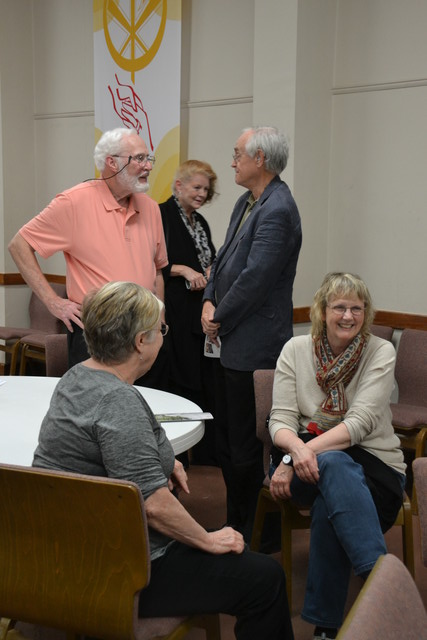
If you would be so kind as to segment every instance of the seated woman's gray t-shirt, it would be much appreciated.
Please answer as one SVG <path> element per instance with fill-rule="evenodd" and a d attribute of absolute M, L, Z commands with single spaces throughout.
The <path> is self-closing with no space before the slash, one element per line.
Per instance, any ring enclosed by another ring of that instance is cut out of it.
<path fill-rule="evenodd" d="M 138 390 L 108 372 L 91 369 L 82 364 L 78 364 L 66 373 L 55 388 L 49 409 L 42 423 L 39 436 L 39 444 L 34 453 L 33 466 L 98 476 L 106 476 L 136 482 L 145 500 L 157 489 L 167 486 L 167 481 L 174 467 L 174 452 L 163 428 L 157 422 L 150 408 Z M 151 529 L 149 530 L 151 558 L 160 557 L 171 539 Z"/>

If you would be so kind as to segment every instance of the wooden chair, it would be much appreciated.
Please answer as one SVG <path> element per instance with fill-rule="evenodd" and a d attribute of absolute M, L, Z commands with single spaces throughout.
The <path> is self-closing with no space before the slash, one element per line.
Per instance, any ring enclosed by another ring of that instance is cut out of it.
<path fill-rule="evenodd" d="M 21 360 L 19 374 L 25 376 L 27 363 L 29 359 L 45 362 L 46 358 L 45 351 L 46 335 L 65 333 L 65 325 L 57 318 L 52 315 L 38 297 L 33 293 L 30 299 L 29 310 L 31 326 L 31 330 L 27 330 L 27 334 L 20 339 L 21 351 Z M 51 286 L 60 297 L 66 297 L 66 289 L 65 284 L 51 283 Z"/>
<path fill-rule="evenodd" d="M 377 640 L 381 639 L 394 640 L 427 640 L 427 615 L 424 605 L 413 578 L 399 559 L 391 554 L 380 557 L 354 603 L 337 636 L 337 640 Z"/>
<path fill-rule="evenodd" d="M 68 359 L 67 334 L 52 334 L 45 337 L 45 343 L 46 376 L 53 377 L 61 377 L 68 369 Z"/>
<path fill-rule="evenodd" d="M 29 327 L 25 328 L 9 326 L 0 326 L 0 338 L 5 344 L 0 344 L 0 351 L 10 355 L 11 357 L 9 371 L 9 375 L 14 375 L 16 370 L 21 343 L 20 341 L 27 333 L 28 335 Z"/>
<path fill-rule="evenodd" d="M 102 478 L 16 466 L 0 465 L 0 616 L 0 640 L 4 639 L 17 620 L 66 631 L 68 640 L 82 635 L 111 640 L 147 640 L 151 639 L 178 640 L 184 637 L 193 626 L 205 628 L 208 640 L 220 640 L 218 615 L 165 618 L 138 619 L 138 603 L 141 591 L 150 581 L 150 565 L 147 526 L 142 495 L 134 483 L 108 478 Z"/>
<path fill-rule="evenodd" d="M 427 438 L 427 331 L 420 330 L 404 329 L 401 335 L 396 357 L 395 376 L 399 391 L 398 402 L 391 404 L 392 422 L 395 430 L 401 441 L 402 448 L 413 451 L 415 458 L 424 456 Z M 417 506 L 416 491 L 412 492 L 412 505 L 413 513 L 418 514 Z"/>
<path fill-rule="evenodd" d="M 269 453 L 272 442 L 266 424 L 266 419 L 271 409 L 272 401 L 272 391 L 274 376 L 274 370 L 256 370 L 254 374 L 254 380 L 256 415 L 256 425 L 257 435 L 264 445 L 264 468 L 266 473 L 264 484 L 259 493 L 251 541 L 251 549 L 257 551 L 260 547 L 265 518 L 268 512 L 281 511 L 281 563 L 285 571 L 287 580 L 287 593 L 290 607 L 292 603 L 292 531 L 302 529 L 309 529 L 311 522 L 309 508 L 303 509 L 298 507 L 289 501 L 275 501 L 269 492 L 269 478 L 268 474 L 269 460 Z M 395 524 L 402 527 L 402 541 L 404 561 L 410 573 L 414 575 L 414 561 L 412 515 L 410 499 L 405 495 L 404 503 L 399 512 Z"/>
<path fill-rule="evenodd" d="M 416 489 L 418 504 L 418 510 L 421 539 L 421 554 L 424 566 L 427 566 L 427 457 L 423 457 L 421 458 L 416 458 L 413 462 L 413 469 L 414 481 Z"/>

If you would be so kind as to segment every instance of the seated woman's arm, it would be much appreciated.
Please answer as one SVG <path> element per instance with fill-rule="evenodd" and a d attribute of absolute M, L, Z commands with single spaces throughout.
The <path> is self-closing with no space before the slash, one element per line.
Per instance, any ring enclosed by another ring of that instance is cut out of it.
<path fill-rule="evenodd" d="M 152 426 L 154 418 L 141 395 L 132 386 L 110 394 L 100 412 L 103 416 L 97 420 L 97 434 L 101 449 L 103 462 L 108 476 L 130 480 L 139 486 L 143 495 L 148 524 L 152 528 L 173 539 L 214 554 L 233 552 L 241 553 L 245 545 L 240 533 L 228 527 L 215 532 L 209 533 L 196 522 L 170 490 L 173 486 L 188 493 L 186 474 L 181 463 L 175 459 L 169 482 L 165 476 L 164 468 L 170 455 L 173 461 L 172 449 L 163 429 L 158 424 L 154 432 Z"/>
<path fill-rule="evenodd" d="M 291 344 L 287 342 L 278 361 L 275 378 L 274 409 L 270 423 L 270 429 L 274 443 L 279 448 L 292 455 L 294 469 L 300 479 L 306 482 L 315 483 L 318 479 L 316 454 L 332 450 L 344 450 L 354 444 L 358 444 L 364 440 L 366 436 L 376 429 L 384 408 L 388 406 L 393 380 L 395 352 L 392 344 L 381 342 L 362 366 L 360 378 L 356 390 L 352 394 L 344 421 L 305 444 L 297 437 L 301 412 L 299 403 L 306 402 L 306 398 L 301 397 L 301 386 L 309 397 L 313 397 L 316 389 L 314 373 L 312 381 L 306 380 L 304 385 L 300 385 L 298 396 L 296 380 L 296 354 Z M 290 498 L 289 484 L 293 476 L 282 462 L 278 467 L 270 488 L 275 497 Z M 302 376 L 309 372 L 309 367 L 304 366 Z"/>
<path fill-rule="evenodd" d="M 310 449 L 291 429 L 286 428 L 282 428 L 275 432 L 274 442 L 277 447 L 292 455 L 293 466 L 286 465 L 281 462 L 276 469 L 271 479 L 270 486 L 270 491 L 274 498 L 279 499 L 288 499 L 292 497 L 290 489 L 290 484 L 295 472 L 302 481 L 314 484 L 318 481 L 319 475 L 316 452 Z"/>
<path fill-rule="evenodd" d="M 293 462 L 293 468 L 280 462 L 271 480 L 270 490 L 274 498 L 287 499 L 291 497 L 290 484 L 294 471 L 301 480 L 308 483 L 315 484 L 319 478 L 319 474 L 317 462 L 317 454 L 332 450 L 342 450 L 348 448 L 351 443 L 349 433 L 344 421 L 332 429 L 305 443 L 290 429 L 283 428 L 276 431 L 274 441 L 277 447 L 291 454 Z"/>
<path fill-rule="evenodd" d="M 308 411 L 310 407 L 309 403 L 317 388 L 314 369 L 307 365 L 311 364 L 311 355 L 309 360 L 301 362 L 302 354 L 311 353 L 311 349 L 302 343 L 291 340 L 284 347 L 278 361 L 275 375 L 273 395 L 273 408 L 270 421 L 270 432 L 275 446 L 284 451 L 291 454 L 293 462 L 293 468 L 280 463 L 271 481 L 270 490 L 275 498 L 291 498 L 290 485 L 294 471 L 302 481 L 315 484 L 319 478 L 317 460 L 317 454 L 329 450 L 344 449 L 351 445 L 349 431 L 344 423 L 306 443 L 297 436 L 300 429 L 300 419 L 303 412 L 301 405 Z M 302 378 L 297 386 L 297 379 L 298 361 L 301 365 L 298 373 Z M 315 409 L 316 403 L 311 409 Z"/>
<path fill-rule="evenodd" d="M 183 506 L 165 486 L 158 489 L 145 500 L 145 507 L 149 526 L 177 541 L 213 554 L 222 554 L 231 552 L 240 553 L 244 550 L 244 543 L 242 535 L 229 526 L 214 532 L 208 532 L 192 518 Z"/>
<path fill-rule="evenodd" d="M 298 436 L 300 425 L 301 409 L 299 405 L 299 392 L 297 388 L 297 364 L 300 359 L 296 352 L 298 348 L 294 339 L 285 344 L 277 362 L 273 390 L 273 405 L 270 417 L 269 429 L 274 445 L 284 452 L 291 454 L 293 461 L 293 467 L 280 463 L 271 481 L 270 490 L 273 496 L 277 498 L 291 498 L 290 485 L 294 472 L 307 482 L 315 483 L 318 479 L 317 456 Z M 310 381 L 310 372 L 306 373 L 305 361 L 302 369 Z M 306 387 L 305 379 L 302 386 Z"/>

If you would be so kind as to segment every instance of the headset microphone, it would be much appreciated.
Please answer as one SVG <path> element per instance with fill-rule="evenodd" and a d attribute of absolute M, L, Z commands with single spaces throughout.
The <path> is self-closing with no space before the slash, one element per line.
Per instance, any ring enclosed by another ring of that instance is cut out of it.
<path fill-rule="evenodd" d="M 128 161 L 120 170 L 105 178 L 104 177 L 96 178 L 90 178 L 83 181 L 84 182 L 96 180 L 101 181 L 105 181 L 110 179 L 116 176 L 117 175 L 127 167 L 130 163 L 132 159 L 132 158 L 131 154 L 128 158 Z"/>

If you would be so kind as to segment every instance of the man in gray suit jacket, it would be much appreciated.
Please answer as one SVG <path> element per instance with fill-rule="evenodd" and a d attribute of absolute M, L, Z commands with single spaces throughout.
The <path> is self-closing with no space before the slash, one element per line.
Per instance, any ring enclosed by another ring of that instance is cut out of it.
<path fill-rule="evenodd" d="M 293 333 L 292 290 L 302 238 L 300 216 L 291 192 L 279 176 L 286 166 L 288 157 L 288 146 L 285 136 L 272 126 L 244 130 L 235 145 L 232 165 L 236 183 L 248 189 L 239 199 L 234 208 L 224 243 L 212 267 L 210 278 L 205 290 L 202 317 L 203 331 L 215 342 L 221 341 L 220 365 L 217 369 L 217 397 L 216 416 L 219 426 L 216 434 L 217 452 L 227 489 L 227 521 L 242 532 L 246 540 L 250 540 L 257 497 L 264 478 L 262 446 L 256 436 L 253 370 L 274 368 L 281 349 Z"/>

